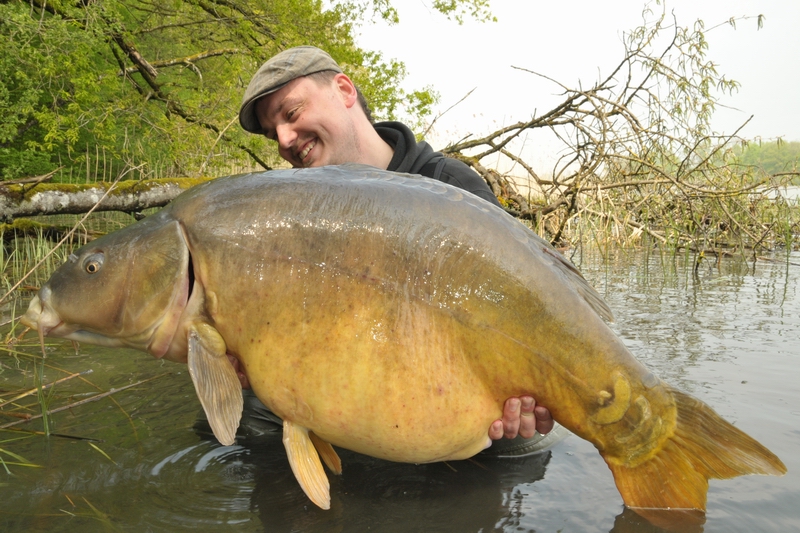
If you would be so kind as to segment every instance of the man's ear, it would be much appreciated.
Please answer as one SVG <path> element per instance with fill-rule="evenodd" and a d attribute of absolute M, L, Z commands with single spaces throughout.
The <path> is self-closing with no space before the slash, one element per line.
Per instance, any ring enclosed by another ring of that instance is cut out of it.
<path fill-rule="evenodd" d="M 343 73 L 338 73 L 334 76 L 333 81 L 346 107 L 350 108 L 356 104 L 358 99 L 357 90 L 351 79 Z"/>

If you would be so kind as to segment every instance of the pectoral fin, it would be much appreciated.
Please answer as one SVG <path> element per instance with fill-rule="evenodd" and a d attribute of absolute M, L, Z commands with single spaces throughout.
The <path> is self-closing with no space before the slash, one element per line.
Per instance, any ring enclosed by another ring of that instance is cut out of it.
<path fill-rule="evenodd" d="M 306 428 L 284 420 L 283 425 L 283 441 L 292 470 L 302 488 L 311 501 L 321 508 L 326 510 L 330 508 L 330 485 L 321 463 L 317 452 Z"/>
<path fill-rule="evenodd" d="M 241 386 L 234 369 L 226 356 L 225 342 L 215 328 L 205 323 L 197 323 L 189 327 L 188 342 L 188 361 L 189 372 L 202 406 L 207 416 L 211 428 L 216 438 L 224 445 L 234 444 L 235 435 L 242 415 L 243 405 Z"/>

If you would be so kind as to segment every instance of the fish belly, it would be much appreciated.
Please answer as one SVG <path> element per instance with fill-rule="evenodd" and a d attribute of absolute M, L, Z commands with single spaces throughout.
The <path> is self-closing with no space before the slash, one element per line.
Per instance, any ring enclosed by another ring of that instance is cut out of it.
<path fill-rule="evenodd" d="M 464 325 L 442 322 L 425 309 L 412 304 L 398 313 L 376 315 L 365 309 L 343 314 L 313 313 L 304 320 L 287 316 L 277 317 L 238 347 L 247 373 L 255 394 L 279 416 L 306 427 L 333 444 L 373 456 L 396 461 L 416 463 L 468 458 L 488 446 L 487 432 L 491 422 L 500 417 L 503 398 L 491 392 L 483 376 L 476 375 L 468 351 L 458 340 L 457 331 Z"/>
<path fill-rule="evenodd" d="M 599 409 L 597 394 L 614 385 L 612 370 L 622 361 L 635 362 L 599 317 L 577 296 L 551 284 L 551 291 L 534 292 L 478 253 L 457 248 L 444 263 L 432 253 L 398 258 L 385 252 L 387 243 L 367 235 L 336 248 L 349 250 L 349 256 L 336 259 L 334 251 L 316 249 L 335 239 L 283 239 L 279 254 L 261 250 L 250 256 L 240 253 L 241 266 L 197 258 L 197 268 L 207 287 L 219 287 L 212 319 L 232 352 L 239 356 L 256 395 L 279 416 L 306 427 L 333 444 L 381 458 L 418 463 L 470 457 L 488 445 L 488 429 L 501 415 L 506 398 L 529 394 L 558 414 L 562 424 L 596 443 L 596 428 L 586 410 Z M 255 272 L 249 283 L 227 284 L 230 270 Z M 235 255 L 232 250 L 224 255 L 230 262 Z"/>

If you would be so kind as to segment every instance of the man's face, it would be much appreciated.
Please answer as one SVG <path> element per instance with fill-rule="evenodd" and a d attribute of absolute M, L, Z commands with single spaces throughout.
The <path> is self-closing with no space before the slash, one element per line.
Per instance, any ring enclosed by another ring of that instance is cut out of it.
<path fill-rule="evenodd" d="M 278 142 L 280 156 L 296 167 L 313 167 L 360 162 L 360 145 L 350 110 L 352 106 L 348 91 L 339 75 L 322 83 L 308 77 L 297 78 L 279 90 L 260 99 L 256 104 L 256 115 L 267 137 Z M 346 83 L 352 83 L 345 77 Z"/>

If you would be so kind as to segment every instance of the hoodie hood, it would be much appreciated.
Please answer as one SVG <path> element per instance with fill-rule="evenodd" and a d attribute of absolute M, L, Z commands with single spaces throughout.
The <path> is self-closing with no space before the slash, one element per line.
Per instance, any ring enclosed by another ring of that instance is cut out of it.
<path fill-rule="evenodd" d="M 374 126 L 377 132 L 394 150 L 394 155 L 388 167 L 390 171 L 414 174 L 419 174 L 424 165 L 441 155 L 433 150 L 431 146 L 425 141 L 417 141 L 412 131 L 402 123 L 394 121 L 376 123 Z"/>

